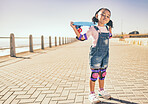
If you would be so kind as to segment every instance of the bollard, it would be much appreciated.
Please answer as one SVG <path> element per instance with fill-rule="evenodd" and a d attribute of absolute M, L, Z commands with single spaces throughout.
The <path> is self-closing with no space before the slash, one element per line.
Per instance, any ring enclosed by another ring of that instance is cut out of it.
<path fill-rule="evenodd" d="M 57 46 L 57 37 L 55 37 L 55 46 Z"/>
<path fill-rule="evenodd" d="M 133 44 L 135 44 L 136 43 L 134 39 Z"/>
<path fill-rule="evenodd" d="M 65 45 L 67 43 L 66 36 L 65 38 Z"/>
<path fill-rule="evenodd" d="M 64 37 L 62 37 L 62 43 L 64 46 Z"/>
<path fill-rule="evenodd" d="M 67 43 L 69 43 L 69 38 L 67 36 Z"/>
<path fill-rule="evenodd" d="M 10 36 L 10 56 L 12 57 L 16 57 L 15 46 L 15 38 L 13 33 L 11 33 Z"/>
<path fill-rule="evenodd" d="M 29 51 L 32 52 L 33 52 L 33 39 L 31 34 L 29 37 Z"/>
<path fill-rule="evenodd" d="M 141 46 L 143 43 L 141 39 L 140 44 Z"/>
<path fill-rule="evenodd" d="M 49 36 L 49 47 L 51 48 L 52 47 L 51 36 Z"/>
<path fill-rule="evenodd" d="M 61 45 L 61 37 L 59 37 L 59 45 Z"/>
<path fill-rule="evenodd" d="M 41 49 L 44 49 L 44 38 L 42 34 L 41 39 Z"/>

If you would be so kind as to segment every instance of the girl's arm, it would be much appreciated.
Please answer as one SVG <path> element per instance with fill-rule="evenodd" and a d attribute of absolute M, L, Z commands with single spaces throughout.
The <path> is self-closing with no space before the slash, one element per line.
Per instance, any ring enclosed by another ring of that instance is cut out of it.
<path fill-rule="evenodd" d="M 113 27 L 109 26 L 109 31 L 112 35 L 112 28 Z"/>
<path fill-rule="evenodd" d="M 112 28 L 113 27 L 109 26 L 109 27 L 110 36 L 109 34 L 111 40 L 112 36 Z"/>
<path fill-rule="evenodd" d="M 71 22 L 70 25 L 73 29 L 78 38 L 80 37 L 80 34 L 76 28 L 73 24 L 73 22 Z M 81 40 L 85 40 L 84 36 L 83 38 L 82 36 Z"/>
<path fill-rule="evenodd" d="M 111 19 L 107 24 L 109 26 L 110 38 L 112 37 L 112 33 L 113 23 Z"/>

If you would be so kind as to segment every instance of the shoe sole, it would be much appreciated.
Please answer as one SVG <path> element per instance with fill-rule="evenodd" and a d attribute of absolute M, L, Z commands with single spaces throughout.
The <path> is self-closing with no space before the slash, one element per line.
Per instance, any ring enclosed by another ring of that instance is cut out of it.
<path fill-rule="evenodd" d="M 111 100 L 111 96 L 109 97 L 98 96 L 101 98 L 102 98 L 106 99 Z"/>
<path fill-rule="evenodd" d="M 89 100 L 92 104 L 97 104 L 101 102 L 100 100 L 96 101 L 93 101 L 93 102 Z"/>
<path fill-rule="evenodd" d="M 91 102 L 93 104 L 97 104 L 101 102 L 100 99 L 99 101 Z"/>

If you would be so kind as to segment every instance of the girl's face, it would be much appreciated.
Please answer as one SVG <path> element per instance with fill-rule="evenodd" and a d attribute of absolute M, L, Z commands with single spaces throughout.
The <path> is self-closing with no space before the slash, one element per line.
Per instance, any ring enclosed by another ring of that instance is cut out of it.
<path fill-rule="evenodd" d="M 99 22 L 102 24 L 107 24 L 110 20 L 110 12 L 107 10 L 101 10 L 96 16 L 97 19 L 98 17 Z"/>

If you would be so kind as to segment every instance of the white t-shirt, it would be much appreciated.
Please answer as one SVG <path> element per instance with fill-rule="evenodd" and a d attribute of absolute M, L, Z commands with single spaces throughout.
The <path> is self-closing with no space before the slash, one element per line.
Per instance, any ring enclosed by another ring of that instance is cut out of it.
<path fill-rule="evenodd" d="M 96 30 L 94 27 L 95 26 L 91 26 L 87 32 L 86 35 L 88 39 L 91 35 L 93 39 L 93 41 L 92 46 L 95 47 L 97 43 L 99 35 L 99 31 L 101 33 L 109 33 L 109 32 L 106 27 L 107 26 L 100 27 L 102 26 L 96 26 L 100 29 L 97 31 Z"/>

